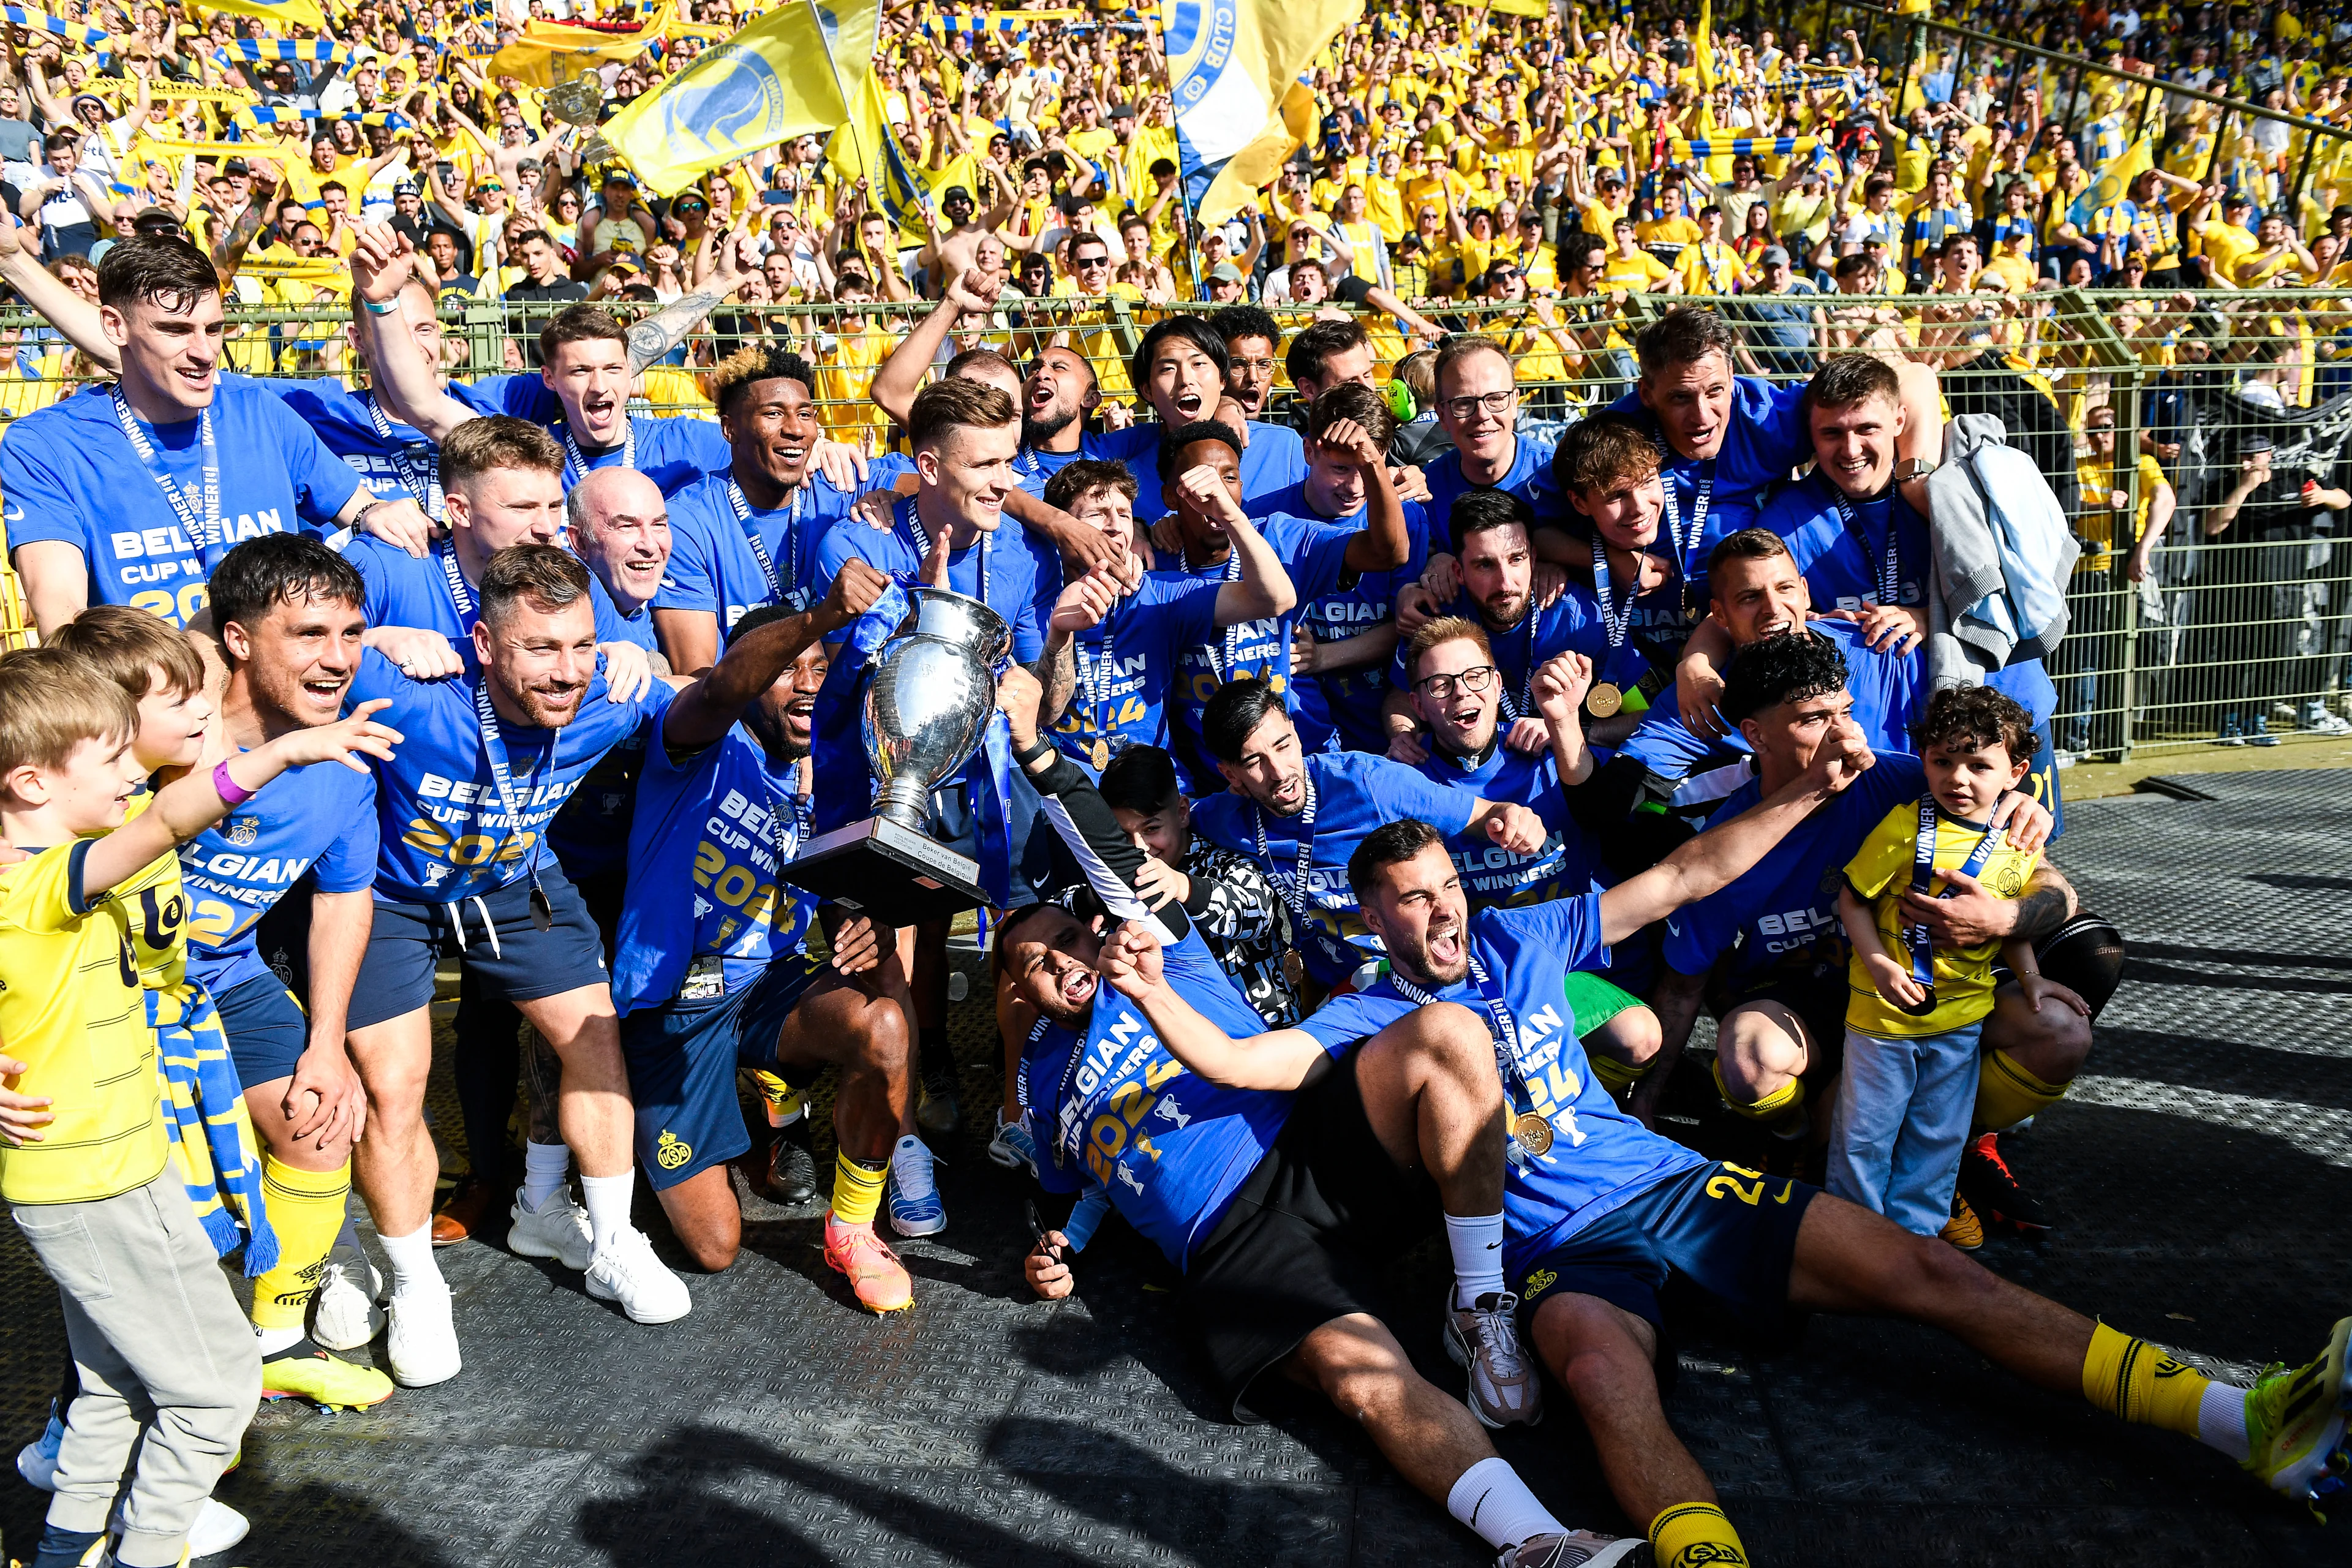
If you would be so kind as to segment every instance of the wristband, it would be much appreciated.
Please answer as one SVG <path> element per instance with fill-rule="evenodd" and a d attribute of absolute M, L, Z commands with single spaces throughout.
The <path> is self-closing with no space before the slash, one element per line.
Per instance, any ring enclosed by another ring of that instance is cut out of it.
<path fill-rule="evenodd" d="M 1013 752 L 1015 762 L 1027 771 L 1032 763 L 1041 758 L 1055 752 L 1055 749 L 1050 741 L 1041 735 L 1034 744 L 1025 749 L 1017 749 Z"/>
<path fill-rule="evenodd" d="M 229 772 L 228 763 L 226 759 L 216 764 L 211 774 L 214 786 L 221 800 L 228 806 L 235 807 L 251 799 L 257 792 L 244 788 L 236 782 Z"/>
<path fill-rule="evenodd" d="M 362 302 L 368 312 L 373 315 L 383 316 L 395 313 L 399 308 L 399 296 L 395 295 L 391 300 L 381 301 L 362 298 Z"/>

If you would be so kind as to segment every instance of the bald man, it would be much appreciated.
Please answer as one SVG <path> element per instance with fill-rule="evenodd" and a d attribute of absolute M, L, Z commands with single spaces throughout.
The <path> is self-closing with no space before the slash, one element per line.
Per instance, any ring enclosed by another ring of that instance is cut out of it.
<path fill-rule="evenodd" d="M 625 637 L 653 653 L 657 647 L 649 605 L 661 583 L 672 551 L 667 504 L 657 485 L 637 470 L 617 468 L 593 470 L 566 495 L 565 506 L 572 547 L 606 589 L 621 616 Z"/>

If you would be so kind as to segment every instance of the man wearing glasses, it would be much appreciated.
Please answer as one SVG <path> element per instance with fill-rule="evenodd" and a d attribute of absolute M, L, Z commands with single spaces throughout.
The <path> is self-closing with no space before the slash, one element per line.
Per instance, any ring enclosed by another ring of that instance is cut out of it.
<path fill-rule="evenodd" d="M 1439 348 L 1434 371 L 1438 421 L 1455 447 L 1428 466 L 1429 510 L 1433 519 L 1449 519 L 1455 501 L 1470 489 L 1502 489 L 1528 505 L 1535 516 L 1548 515 L 1550 506 L 1549 473 L 1558 429 L 1540 433 L 1518 429 L 1518 395 L 1511 360 L 1491 340 L 1465 334 L 1449 339 Z"/>

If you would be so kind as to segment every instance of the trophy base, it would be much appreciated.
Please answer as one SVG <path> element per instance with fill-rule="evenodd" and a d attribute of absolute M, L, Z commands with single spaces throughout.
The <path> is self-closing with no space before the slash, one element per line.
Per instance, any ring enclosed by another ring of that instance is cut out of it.
<path fill-rule="evenodd" d="M 977 881 L 977 863 L 931 838 L 883 817 L 873 817 L 807 841 L 797 857 L 781 868 L 782 879 L 845 909 L 866 915 L 879 926 L 893 929 L 982 907 L 988 901 Z"/>

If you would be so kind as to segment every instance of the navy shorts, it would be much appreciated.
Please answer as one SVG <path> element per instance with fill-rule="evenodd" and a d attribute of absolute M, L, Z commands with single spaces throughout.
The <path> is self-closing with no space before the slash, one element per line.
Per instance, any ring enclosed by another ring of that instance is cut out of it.
<path fill-rule="evenodd" d="M 259 975 L 234 985 L 215 995 L 215 1007 L 241 1086 L 249 1089 L 291 1076 L 308 1044 L 308 1019 L 293 995 L 274 976 Z"/>
<path fill-rule="evenodd" d="M 755 982 L 708 1001 L 678 1002 L 635 1010 L 621 1020 L 621 1040 L 635 1110 L 636 1156 L 649 1184 L 656 1191 L 673 1186 L 707 1168 L 743 1154 L 751 1146 L 735 1088 L 738 1068 L 774 1068 L 779 1034 L 793 1010 L 825 972 L 826 963 L 803 952 L 775 959 Z"/>
<path fill-rule="evenodd" d="M 359 1030 L 428 1006 L 435 995 L 435 972 L 439 962 L 456 957 L 487 1000 L 530 1001 L 608 982 L 601 939 L 578 891 L 556 865 L 542 862 L 538 877 L 551 906 L 552 925 L 541 932 L 531 918 L 529 879 L 489 893 L 444 904 L 411 904 L 377 898 L 373 907 L 373 926 L 349 1005 L 348 1028 Z"/>
<path fill-rule="evenodd" d="M 1784 1327 L 1788 1285 L 1798 1229 L 1805 1209 L 1821 1189 L 1787 1177 L 1768 1177 L 1719 1161 L 1666 1178 L 1530 1263 L 1519 1282 L 1521 1332 L 1531 1343 L 1534 1318 L 1546 1300 L 1570 1293 L 1597 1297 L 1662 1328 L 1660 1294 L 1672 1275 L 1682 1275 L 1734 1308 L 1750 1325 L 1770 1333 Z"/>

